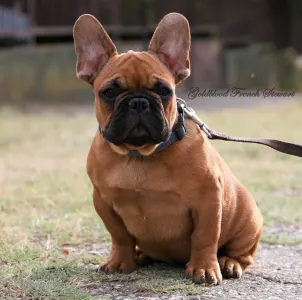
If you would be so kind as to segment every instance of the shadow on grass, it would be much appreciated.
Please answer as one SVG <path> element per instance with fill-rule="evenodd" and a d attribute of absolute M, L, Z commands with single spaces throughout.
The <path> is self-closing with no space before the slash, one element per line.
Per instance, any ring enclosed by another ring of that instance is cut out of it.
<path fill-rule="evenodd" d="M 100 287 L 104 290 L 104 285 L 113 288 L 112 282 L 117 286 L 113 289 L 123 291 L 123 295 L 140 294 L 145 295 L 145 296 L 151 293 L 158 294 L 167 294 L 175 292 L 180 292 L 186 295 L 199 295 L 203 293 L 203 287 L 193 284 L 191 279 L 187 279 L 185 276 L 185 269 L 184 265 L 169 264 L 163 263 L 156 263 L 146 267 L 139 268 L 130 274 L 114 274 L 110 275 L 100 272 L 96 272 L 94 275 L 100 283 Z M 98 289 L 96 285 L 93 286 L 95 290 L 92 294 L 97 294 Z"/>

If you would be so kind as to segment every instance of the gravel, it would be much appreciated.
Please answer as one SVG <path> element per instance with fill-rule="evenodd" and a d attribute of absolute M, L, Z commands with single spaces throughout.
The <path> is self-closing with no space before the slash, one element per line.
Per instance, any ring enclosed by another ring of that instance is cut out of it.
<path fill-rule="evenodd" d="M 251 300 L 256 299 L 275 300 L 279 299 L 286 300 L 302 300 L 302 244 L 293 246 L 285 245 L 270 245 L 262 243 L 259 248 L 255 260 L 255 265 L 249 267 L 240 280 L 229 279 L 223 281 L 222 285 L 214 287 L 205 287 L 205 293 L 201 295 L 187 296 L 180 292 L 167 294 L 139 293 L 135 293 L 119 282 L 104 283 L 101 287 L 95 287 L 90 292 L 91 295 L 99 297 L 99 300 L 104 299 L 127 300 L 137 299 L 144 300 L 160 300 L 158 299 L 180 300 L 184 299 L 188 300 L 211 299 L 227 300 L 234 299 L 247 299 Z"/>

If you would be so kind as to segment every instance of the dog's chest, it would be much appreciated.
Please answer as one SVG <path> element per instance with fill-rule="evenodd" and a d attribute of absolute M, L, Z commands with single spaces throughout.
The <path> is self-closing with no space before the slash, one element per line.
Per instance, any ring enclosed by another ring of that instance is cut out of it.
<path fill-rule="evenodd" d="M 190 212 L 188 208 L 178 200 L 180 196 L 177 192 L 170 191 L 161 192 L 141 189 L 137 189 L 132 191 L 121 189 L 114 199 L 113 202 L 113 207 L 115 211 L 121 218 L 126 226 L 129 233 L 141 241 L 151 241 L 158 242 L 178 239 L 185 236 L 188 236 L 192 228 Z"/>

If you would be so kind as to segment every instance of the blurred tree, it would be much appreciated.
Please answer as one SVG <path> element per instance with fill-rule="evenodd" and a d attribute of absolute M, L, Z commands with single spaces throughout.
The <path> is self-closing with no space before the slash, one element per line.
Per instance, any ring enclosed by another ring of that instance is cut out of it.
<path fill-rule="evenodd" d="M 301 18 L 302 16 L 302 1 L 300 0 L 291 0 L 293 6 L 294 12 L 295 13 L 299 15 Z"/>
<path fill-rule="evenodd" d="M 293 1 L 283 0 L 268 0 L 269 12 L 269 17 L 271 21 L 272 27 L 272 40 L 274 44 L 278 50 L 283 50 L 291 46 L 292 20 L 293 18 L 292 13 Z M 297 2 L 296 0 L 293 2 Z"/>
<path fill-rule="evenodd" d="M 292 49 L 293 45 L 293 28 L 294 14 L 297 13 L 302 12 L 302 0 L 268 0 L 268 13 L 272 26 L 272 41 L 277 51 L 276 55 L 277 65 L 277 78 L 279 85 L 279 89 L 292 90 L 295 86 L 295 69 L 294 65 L 295 61 L 295 56 Z"/>

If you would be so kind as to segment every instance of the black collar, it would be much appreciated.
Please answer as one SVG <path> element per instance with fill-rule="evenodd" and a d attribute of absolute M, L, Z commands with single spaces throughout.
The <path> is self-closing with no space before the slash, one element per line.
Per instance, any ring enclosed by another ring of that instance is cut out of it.
<path fill-rule="evenodd" d="M 183 107 L 178 103 L 177 102 L 178 116 L 178 121 L 176 125 L 175 125 L 171 134 L 168 140 L 158 145 L 158 146 L 153 153 L 155 153 L 163 150 L 174 143 L 175 142 L 184 138 L 186 134 L 186 130 L 184 114 Z M 128 152 L 128 155 L 132 157 L 142 157 L 142 155 L 136 150 L 132 150 Z M 102 135 L 103 135 L 103 131 L 101 127 L 102 126 L 99 126 L 99 130 Z"/>

